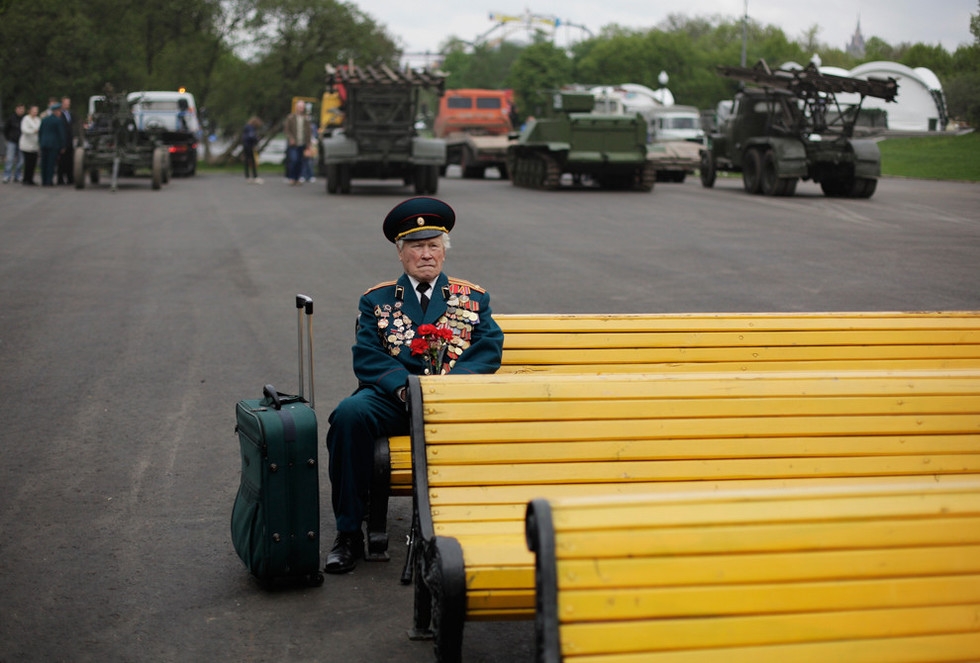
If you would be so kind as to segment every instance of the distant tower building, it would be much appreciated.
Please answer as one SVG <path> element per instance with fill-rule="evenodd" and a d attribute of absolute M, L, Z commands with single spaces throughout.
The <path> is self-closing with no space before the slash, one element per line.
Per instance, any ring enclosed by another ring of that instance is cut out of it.
<path fill-rule="evenodd" d="M 855 32 L 846 48 L 846 52 L 853 57 L 858 58 L 863 58 L 865 54 L 865 41 L 860 29 L 860 18 L 859 16 Z"/>

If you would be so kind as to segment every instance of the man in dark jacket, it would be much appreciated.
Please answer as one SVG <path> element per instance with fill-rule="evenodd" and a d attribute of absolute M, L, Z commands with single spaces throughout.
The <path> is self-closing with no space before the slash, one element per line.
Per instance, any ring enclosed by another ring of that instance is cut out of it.
<path fill-rule="evenodd" d="M 42 186 L 53 186 L 58 162 L 67 141 L 67 131 L 61 116 L 61 105 L 58 101 L 49 106 L 50 113 L 41 122 L 39 132 L 39 142 L 42 182 Z"/>
<path fill-rule="evenodd" d="M 61 118 L 65 129 L 66 143 L 59 157 L 57 169 L 57 184 L 74 184 L 74 178 L 73 168 L 74 156 L 75 119 L 71 110 L 71 99 L 67 96 L 62 98 L 61 103 Z"/>
<path fill-rule="evenodd" d="M 5 162 L 2 183 L 7 183 L 11 181 L 19 182 L 22 178 L 23 162 L 23 156 L 19 148 L 19 141 L 21 134 L 20 128 L 25 112 L 25 104 L 16 104 L 14 113 L 7 119 L 4 125 L 4 136 L 6 143 Z"/>

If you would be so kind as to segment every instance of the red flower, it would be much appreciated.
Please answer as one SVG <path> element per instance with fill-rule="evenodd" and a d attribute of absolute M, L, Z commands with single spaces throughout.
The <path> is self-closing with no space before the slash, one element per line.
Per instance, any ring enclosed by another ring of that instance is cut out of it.
<path fill-rule="evenodd" d="M 422 356 L 426 365 L 425 370 L 426 374 L 436 374 L 440 372 L 439 367 L 443 363 L 448 344 L 454 337 L 453 329 L 446 327 L 437 327 L 431 324 L 419 325 L 417 336 L 411 340 L 410 348 L 412 356 Z"/>

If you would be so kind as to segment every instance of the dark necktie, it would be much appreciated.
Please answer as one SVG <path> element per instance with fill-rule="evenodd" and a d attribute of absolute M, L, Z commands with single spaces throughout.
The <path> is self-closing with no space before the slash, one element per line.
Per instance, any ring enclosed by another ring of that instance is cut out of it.
<path fill-rule="evenodd" d="M 429 297 L 425 293 L 429 288 L 429 284 L 424 282 L 420 282 L 416 288 L 420 295 L 420 304 L 424 314 L 426 312 L 429 301 Z"/>

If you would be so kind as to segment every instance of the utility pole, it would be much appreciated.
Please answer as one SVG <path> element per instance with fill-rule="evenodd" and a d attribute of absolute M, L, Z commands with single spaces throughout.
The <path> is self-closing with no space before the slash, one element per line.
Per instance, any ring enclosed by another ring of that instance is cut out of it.
<path fill-rule="evenodd" d="M 747 33 L 747 23 L 748 19 L 747 4 L 747 0 L 745 0 L 744 6 L 743 25 L 742 45 L 741 54 L 741 67 L 745 68 L 746 64 Z"/>

